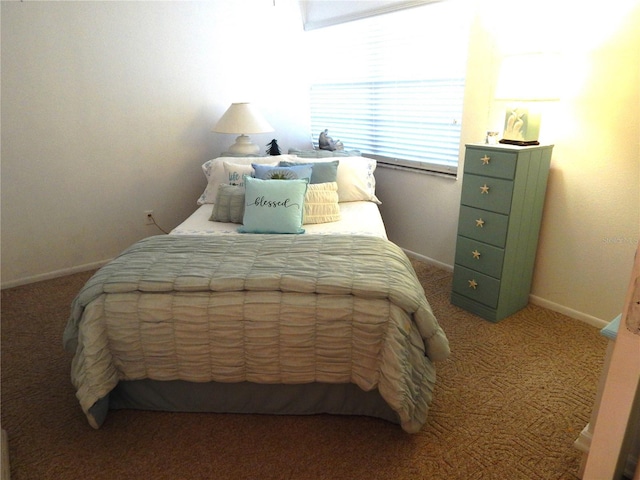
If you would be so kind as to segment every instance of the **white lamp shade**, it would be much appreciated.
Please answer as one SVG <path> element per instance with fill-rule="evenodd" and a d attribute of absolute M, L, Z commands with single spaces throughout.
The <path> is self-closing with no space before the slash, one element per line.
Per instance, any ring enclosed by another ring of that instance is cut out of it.
<path fill-rule="evenodd" d="M 553 53 L 526 53 L 507 56 L 503 58 L 495 94 L 495 99 L 509 101 L 505 117 L 503 137 L 499 142 L 518 145 L 537 145 L 540 130 L 541 118 L 539 102 L 557 100 L 559 95 L 560 56 Z"/>
<path fill-rule="evenodd" d="M 528 53 L 508 56 L 503 58 L 495 94 L 495 99 L 504 100 L 546 101 L 557 100 L 559 96 L 559 55 L 550 53 Z"/>
<path fill-rule="evenodd" d="M 254 134 L 272 132 L 274 129 L 264 118 L 257 109 L 249 103 L 232 103 L 217 123 L 213 129 L 214 132 L 232 134 Z"/>

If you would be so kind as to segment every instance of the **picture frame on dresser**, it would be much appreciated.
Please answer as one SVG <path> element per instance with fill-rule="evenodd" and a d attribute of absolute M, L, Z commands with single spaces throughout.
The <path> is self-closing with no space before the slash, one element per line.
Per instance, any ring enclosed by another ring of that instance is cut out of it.
<path fill-rule="evenodd" d="M 458 225 L 451 303 L 492 322 L 497 322 L 525 307 L 529 298 L 553 145 L 520 146 L 504 145 L 466 144 L 459 220 Z"/>

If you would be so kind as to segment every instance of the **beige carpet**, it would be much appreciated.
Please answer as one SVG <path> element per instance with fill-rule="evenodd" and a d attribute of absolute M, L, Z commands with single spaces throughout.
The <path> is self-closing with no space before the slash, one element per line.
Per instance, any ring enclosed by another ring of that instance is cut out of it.
<path fill-rule="evenodd" d="M 69 381 L 70 356 L 62 350 L 61 337 L 72 299 L 90 274 L 85 273 L 2 291 L 1 317 L 2 393 L 1 427 L 8 432 L 12 480 L 77 479 L 439 479 L 575 479 L 581 455 L 572 444 L 588 420 L 607 344 L 596 328 L 533 305 L 496 325 L 449 305 L 451 274 L 418 262 L 414 263 L 432 305 L 452 344 L 452 357 L 438 365 L 438 382 L 428 423 L 419 434 L 407 435 L 397 425 L 366 417 L 313 416 L 303 417 L 167 413 L 132 411 L 111 412 L 101 430 L 92 430 L 82 414 Z"/>

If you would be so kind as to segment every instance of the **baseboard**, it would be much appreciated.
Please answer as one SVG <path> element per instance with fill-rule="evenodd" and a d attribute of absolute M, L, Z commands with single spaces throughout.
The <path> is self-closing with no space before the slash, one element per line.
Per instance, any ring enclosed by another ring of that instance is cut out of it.
<path fill-rule="evenodd" d="M 589 451 L 593 435 L 591 431 L 590 424 L 587 424 L 583 429 L 577 438 L 574 442 L 574 447 L 580 451 L 584 453 L 588 453 Z"/>
<path fill-rule="evenodd" d="M 550 301 L 534 295 L 530 295 L 529 298 L 530 303 L 537 305 L 562 314 L 574 319 L 579 320 L 600 329 L 607 326 L 611 320 L 603 320 L 584 313 Z M 407 256 L 412 257 L 423 262 L 443 269 L 450 272 L 453 272 L 453 266 L 438 261 L 431 258 L 406 249 L 403 249 Z"/>
<path fill-rule="evenodd" d="M 54 271 L 42 274 L 4 282 L 0 285 L 0 289 L 5 289 L 52 279 L 81 272 L 98 269 L 110 261 L 111 260 L 104 260 L 102 261 Z"/>
<path fill-rule="evenodd" d="M 547 300 L 534 295 L 530 295 L 529 298 L 530 303 L 540 306 L 567 316 L 584 322 L 599 329 L 606 327 L 612 319 L 607 320 L 603 320 L 584 313 Z"/>
<path fill-rule="evenodd" d="M 403 249 L 407 256 L 414 258 L 427 264 L 435 266 L 447 271 L 453 272 L 453 266 L 440 262 L 431 258 L 411 251 L 406 249 Z"/>

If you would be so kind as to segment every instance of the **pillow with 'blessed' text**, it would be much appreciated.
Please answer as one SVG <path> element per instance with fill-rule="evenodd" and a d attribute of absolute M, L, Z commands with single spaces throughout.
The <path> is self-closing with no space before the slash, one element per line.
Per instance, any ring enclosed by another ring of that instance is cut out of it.
<path fill-rule="evenodd" d="M 243 225 L 238 228 L 238 232 L 243 233 L 299 234 L 305 232 L 302 226 L 304 211 L 304 201 L 308 183 L 308 179 L 278 180 L 266 180 L 245 176 L 245 206 L 243 220 Z"/>

